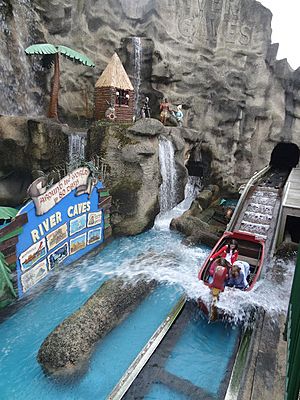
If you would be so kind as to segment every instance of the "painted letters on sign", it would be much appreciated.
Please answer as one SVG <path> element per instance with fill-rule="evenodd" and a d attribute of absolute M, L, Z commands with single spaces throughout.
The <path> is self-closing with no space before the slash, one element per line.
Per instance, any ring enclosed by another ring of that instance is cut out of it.
<path fill-rule="evenodd" d="M 86 168 L 79 168 L 50 188 L 42 195 L 31 201 L 19 211 L 19 215 L 26 213 L 29 221 L 23 226 L 23 231 L 19 236 L 19 240 L 16 246 L 17 261 L 18 288 L 20 297 L 44 278 L 55 268 L 69 264 L 90 251 L 104 241 L 104 210 L 98 208 L 99 201 L 98 190 L 104 188 L 101 182 L 95 182 L 94 177 L 92 187 L 87 190 L 87 179 L 91 172 Z M 67 186 L 65 192 L 60 185 L 63 181 Z"/>
<path fill-rule="evenodd" d="M 28 189 L 28 193 L 31 197 L 35 204 L 37 215 L 43 215 L 52 208 L 75 189 L 77 189 L 77 194 L 81 194 L 85 193 L 90 194 L 96 181 L 91 178 L 90 171 L 87 167 L 82 167 L 75 170 L 47 190 L 45 186 L 45 181 L 40 178 L 33 182 Z"/>

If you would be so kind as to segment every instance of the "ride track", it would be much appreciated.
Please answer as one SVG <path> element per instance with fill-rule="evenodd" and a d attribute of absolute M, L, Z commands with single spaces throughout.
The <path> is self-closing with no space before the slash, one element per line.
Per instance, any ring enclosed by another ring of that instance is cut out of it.
<path fill-rule="evenodd" d="M 250 179 L 246 185 L 241 195 L 232 217 L 227 227 L 227 231 L 231 232 L 239 230 L 249 232 L 256 235 L 265 240 L 265 255 L 262 268 L 262 276 L 264 273 L 263 269 L 270 260 L 271 256 L 270 252 L 275 239 L 274 236 L 280 208 L 282 191 L 289 172 L 272 169 L 269 165 L 260 171 L 255 173 Z M 155 352 L 167 333 L 172 327 L 178 318 L 189 304 L 183 296 L 173 308 L 169 314 L 138 355 L 110 394 L 108 399 L 113 400 L 119 400 L 124 397 L 152 355 L 155 356 Z M 240 368 L 241 358 L 245 361 L 245 345 L 248 349 L 250 332 L 247 330 L 242 335 L 235 353 L 237 357 L 232 361 L 231 372 L 231 376 L 227 376 L 226 380 L 228 388 L 223 388 L 225 400 L 230 400 L 236 398 L 237 387 L 235 382 L 240 380 L 241 370 Z M 208 393 L 198 393 L 199 398 L 209 399 Z"/>

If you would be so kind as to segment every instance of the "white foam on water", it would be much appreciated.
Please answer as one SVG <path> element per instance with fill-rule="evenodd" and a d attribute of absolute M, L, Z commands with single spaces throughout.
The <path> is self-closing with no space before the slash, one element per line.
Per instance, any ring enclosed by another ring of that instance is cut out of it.
<path fill-rule="evenodd" d="M 244 215 L 244 220 L 245 220 L 249 222 L 259 223 L 266 224 L 270 224 L 272 219 L 272 215 L 269 214 L 257 213 L 250 211 L 246 211 Z"/>
<path fill-rule="evenodd" d="M 284 262 L 283 260 L 274 259 L 264 277 L 257 282 L 252 290 L 247 292 L 241 290 L 228 288 L 220 295 L 220 299 L 218 303 L 218 307 L 220 311 L 224 312 L 226 318 L 235 323 L 243 322 L 245 324 L 250 323 L 252 318 L 253 313 L 257 308 L 261 308 L 269 315 L 275 319 L 279 314 L 287 312 L 289 301 L 289 295 L 291 288 L 295 266 L 295 261 Z"/>
<path fill-rule="evenodd" d="M 57 283 L 57 287 L 64 286 L 69 290 L 78 287 L 80 291 L 86 291 L 96 280 L 100 282 L 105 279 L 117 276 L 133 281 L 137 281 L 142 277 L 147 280 L 155 280 L 162 284 L 175 286 L 190 299 L 197 301 L 200 298 L 209 310 L 212 300 L 209 288 L 203 282 L 198 280 L 198 273 L 210 251 L 208 247 L 188 247 L 181 243 L 182 236 L 169 232 L 151 231 L 140 237 L 121 239 L 113 249 L 103 257 L 101 252 L 93 261 L 89 260 L 67 271 L 62 271 Z M 218 310 L 230 323 L 247 325 L 252 322 L 253 312 L 258 308 L 262 308 L 275 319 L 279 314 L 287 312 L 289 297 L 296 263 L 290 260 L 287 264 L 282 260 L 273 260 L 266 275 L 258 281 L 253 289 L 249 292 L 226 287 L 224 292 L 219 295 Z"/>
<path fill-rule="evenodd" d="M 265 196 L 266 197 L 260 196 L 256 196 L 256 192 L 252 197 L 251 195 L 251 200 L 255 203 L 271 206 L 275 204 L 276 202 L 276 197 L 274 198 L 275 197 L 270 198 Z"/>
<path fill-rule="evenodd" d="M 268 206 L 260 204 L 253 202 L 251 202 L 248 207 L 247 210 L 247 211 L 251 211 L 257 213 L 261 213 L 271 215 L 273 214 L 273 211 L 274 207 L 272 206 Z"/>
<path fill-rule="evenodd" d="M 195 195 L 193 188 L 188 187 L 186 191 L 186 199 L 174 208 L 158 216 L 153 230 L 138 236 L 120 239 L 113 242 L 110 246 L 110 251 L 106 256 L 102 253 L 91 262 L 91 260 L 86 261 L 78 268 L 73 269 L 70 274 L 62 274 L 58 281 L 57 285 L 63 285 L 72 288 L 77 287 L 82 291 L 87 290 L 90 284 L 96 280 L 100 281 L 113 276 L 119 276 L 130 280 L 137 281 L 142 277 L 148 280 L 153 280 L 166 285 L 174 285 L 190 299 L 197 301 L 200 299 L 209 309 L 212 301 L 210 290 L 203 282 L 198 280 L 198 273 L 211 249 L 204 246 L 189 247 L 182 243 L 182 235 L 168 231 L 171 219 L 182 214 L 191 204 Z M 262 308 L 275 319 L 278 314 L 286 313 L 287 309 L 295 265 L 292 261 L 285 263 L 281 260 L 274 260 L 268 267 L 264 277 L 257 282 L 254 288 L 249 292 L 228 288 L 219 296 L 218 309 L 224 318 L 235 324 L 250 324 L 253 318 L 253 312 L 258 308 Z"/>

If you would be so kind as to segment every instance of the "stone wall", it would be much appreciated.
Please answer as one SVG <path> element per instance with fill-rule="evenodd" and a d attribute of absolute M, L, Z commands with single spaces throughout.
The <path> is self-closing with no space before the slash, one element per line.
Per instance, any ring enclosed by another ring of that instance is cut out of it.
<path fill-rule="evenodd" d="M 39 73 L 35 57 L 22 57 L 22 72 L 18 63 L 24 47 L 36 41 L 46 41 L 57 44 L 63 44 L 82 52 L 94 60 L 96 66 L 94 70 L 62 59 L 61 68 L 60 116 L 73 122 L 79 117 L 85 118 L 92 114 L 94 85 L 115 50 L 119 53 L 132 80 L 134 76 L 134 37 L 141 37 L 141 59 L 139 96 L 149 95 L 152 115 L 158 116 L 158 100 L 166 95 L 172 104 L 183 104 L 184 115 L 184 125 L 198 131 L 204 150 L 212 156 L 211 169 L 216 182 L 232 192 L 255 171 L 268 163 L 272 150 L 277 142 L 285 140 L 300 144 L 299 81 L 299 70 L 293 71 L 285 60 L 276 61 L 277 45 L 271 45 L 271 12 L 254 0 L 143 0 L 78 1 L 64 0 L 59 2 L 30 0 L 21 4 L 15 0 L 8 0 L 0 6 L 5 9 L 3 40 L 0 50 L 4 81 L 8 82 L 6 92 L 0 94 L 3 112 L 22 113 L 35 112 L 42 113 L 48 104 L 48 92 L 44 93 L 38 78 L 49 84 L 50 73 Z M 16 26 L 29 26 L 31 30 L 20 33 Z M 20 82 L 20 75 L 23 83 L 12 85 L 13 80 Z M 18 96 L 19 91 L 24 97 Z"/>

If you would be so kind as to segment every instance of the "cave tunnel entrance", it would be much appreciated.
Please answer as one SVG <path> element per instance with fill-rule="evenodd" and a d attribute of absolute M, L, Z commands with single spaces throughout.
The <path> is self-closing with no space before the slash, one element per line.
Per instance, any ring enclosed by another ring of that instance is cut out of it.
<path fill-rule="evenodd" d="M 276 145 L 273 150 L 271 155 L 270 164 L 271 167 L 282 170 L 288 170 L 296 167 L 299 161 L 299 157 L 300 153 L 299 148 L 296 144 L 292 143 L 285 142 L 281 142 Z"/>
<path fill-rule="evenodd" d="M 211 173 L 211 167 L 212 157 L 210 151 L 205 151 L 201 149 L 201 145 L 197 145 L 191 150 L 189 158 L 186 164 L 186 167 L 188 171 L 189 176 L 192 176 L 201 178 L 203 184 L 209 184 L 208 180 L 210 179 Z"/>

